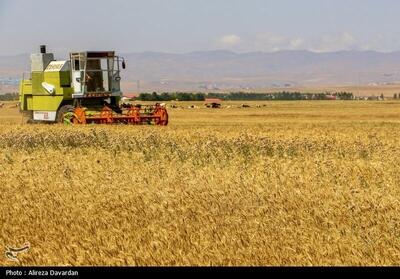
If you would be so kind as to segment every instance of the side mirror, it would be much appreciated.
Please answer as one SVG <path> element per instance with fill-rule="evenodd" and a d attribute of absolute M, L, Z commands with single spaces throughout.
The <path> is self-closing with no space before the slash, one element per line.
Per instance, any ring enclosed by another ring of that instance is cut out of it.
<path fill-rule="evenodd" d="M 122 62 L 122 68 L 125 69 L 126 69 L 126 64 L 124 60 Z"/>

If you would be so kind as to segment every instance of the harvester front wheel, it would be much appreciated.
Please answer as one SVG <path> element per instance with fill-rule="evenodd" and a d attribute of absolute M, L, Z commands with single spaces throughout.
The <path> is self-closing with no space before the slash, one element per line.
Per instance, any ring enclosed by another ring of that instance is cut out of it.
<path fill-rule="evenodd" d="M 75 110 L 74 106 L 70 105 L 64 105 L 58 110 L 57 115 L 57 123 L 64 124 L 72 124 L 72 122 L 74 115 L 74 110 Z"/>

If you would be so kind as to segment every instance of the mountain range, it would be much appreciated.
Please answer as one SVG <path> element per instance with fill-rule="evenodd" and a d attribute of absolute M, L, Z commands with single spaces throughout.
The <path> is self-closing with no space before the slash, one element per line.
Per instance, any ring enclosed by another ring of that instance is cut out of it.
<path fill-rule="evenodd" d="M 227 51 L 220 50 L 216 51 L 206 51 L 178 54 L 155 52 L 127 53 L 121 55 L 126 59 L 127 69 L 121 74 L 124 81 L 123 86 L 126 91 L 136 92 L 139 86 L 141 91 L 202 90 L 245 89 L 266 88 L 277 88 L 307 86 L 349 85 L 393 83 L 397 83 L 400 79 L 400 52 L 384 53 L 372 51 L 346 51 L 327 53 L 318 53 L 307 51 L 283 51 L 270 53 L 262 52 L 238 53 Z M 0 56 L 0 77 L 7 77 L 20 78 L 22 72 L 29 72 L 29 54 L 23 54 L 12 56 Z"/>

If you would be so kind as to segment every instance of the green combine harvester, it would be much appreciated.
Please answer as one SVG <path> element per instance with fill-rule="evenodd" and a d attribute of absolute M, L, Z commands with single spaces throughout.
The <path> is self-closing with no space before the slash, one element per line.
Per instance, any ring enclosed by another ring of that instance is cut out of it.
<path fill-rule="evenodd" d="M 157 104 L 150 106 L 146 106 L 127 104 L 120 105 L 122 94 L 120 87 L 120 66 L 125 70 L 125 62 L 123 58 L 116 56 L 114 51 L 91 51 L 71 53 L 69 60 L 56 61 L 54 55 L 46 52 L 46 46 L 42 45 L 40 49 L 40 53 L 31 55 L 31 71 L 29 75 L 24 75 L 20 85 L 19 99 L 21 112 L 28 116 L 28 123 L 57 123 L 80 124 L 110 124 L 119 123 L 136 125 L 145 124 L 152 124 L 166 126 L 168 122 L 168 115 L 165 105 Z"/>

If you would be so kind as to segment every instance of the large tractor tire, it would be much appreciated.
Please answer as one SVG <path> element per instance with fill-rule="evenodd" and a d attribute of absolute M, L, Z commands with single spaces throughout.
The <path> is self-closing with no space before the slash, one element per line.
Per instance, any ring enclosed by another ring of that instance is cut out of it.
<path fill-rule="evenodd" d="M 75 107 L 71 105 L 64 105 L 58 110 L 57 115 L 56 122 L 62 124 L 72 124 L 72 120 L 74 116 L 74 113 Z"/>

